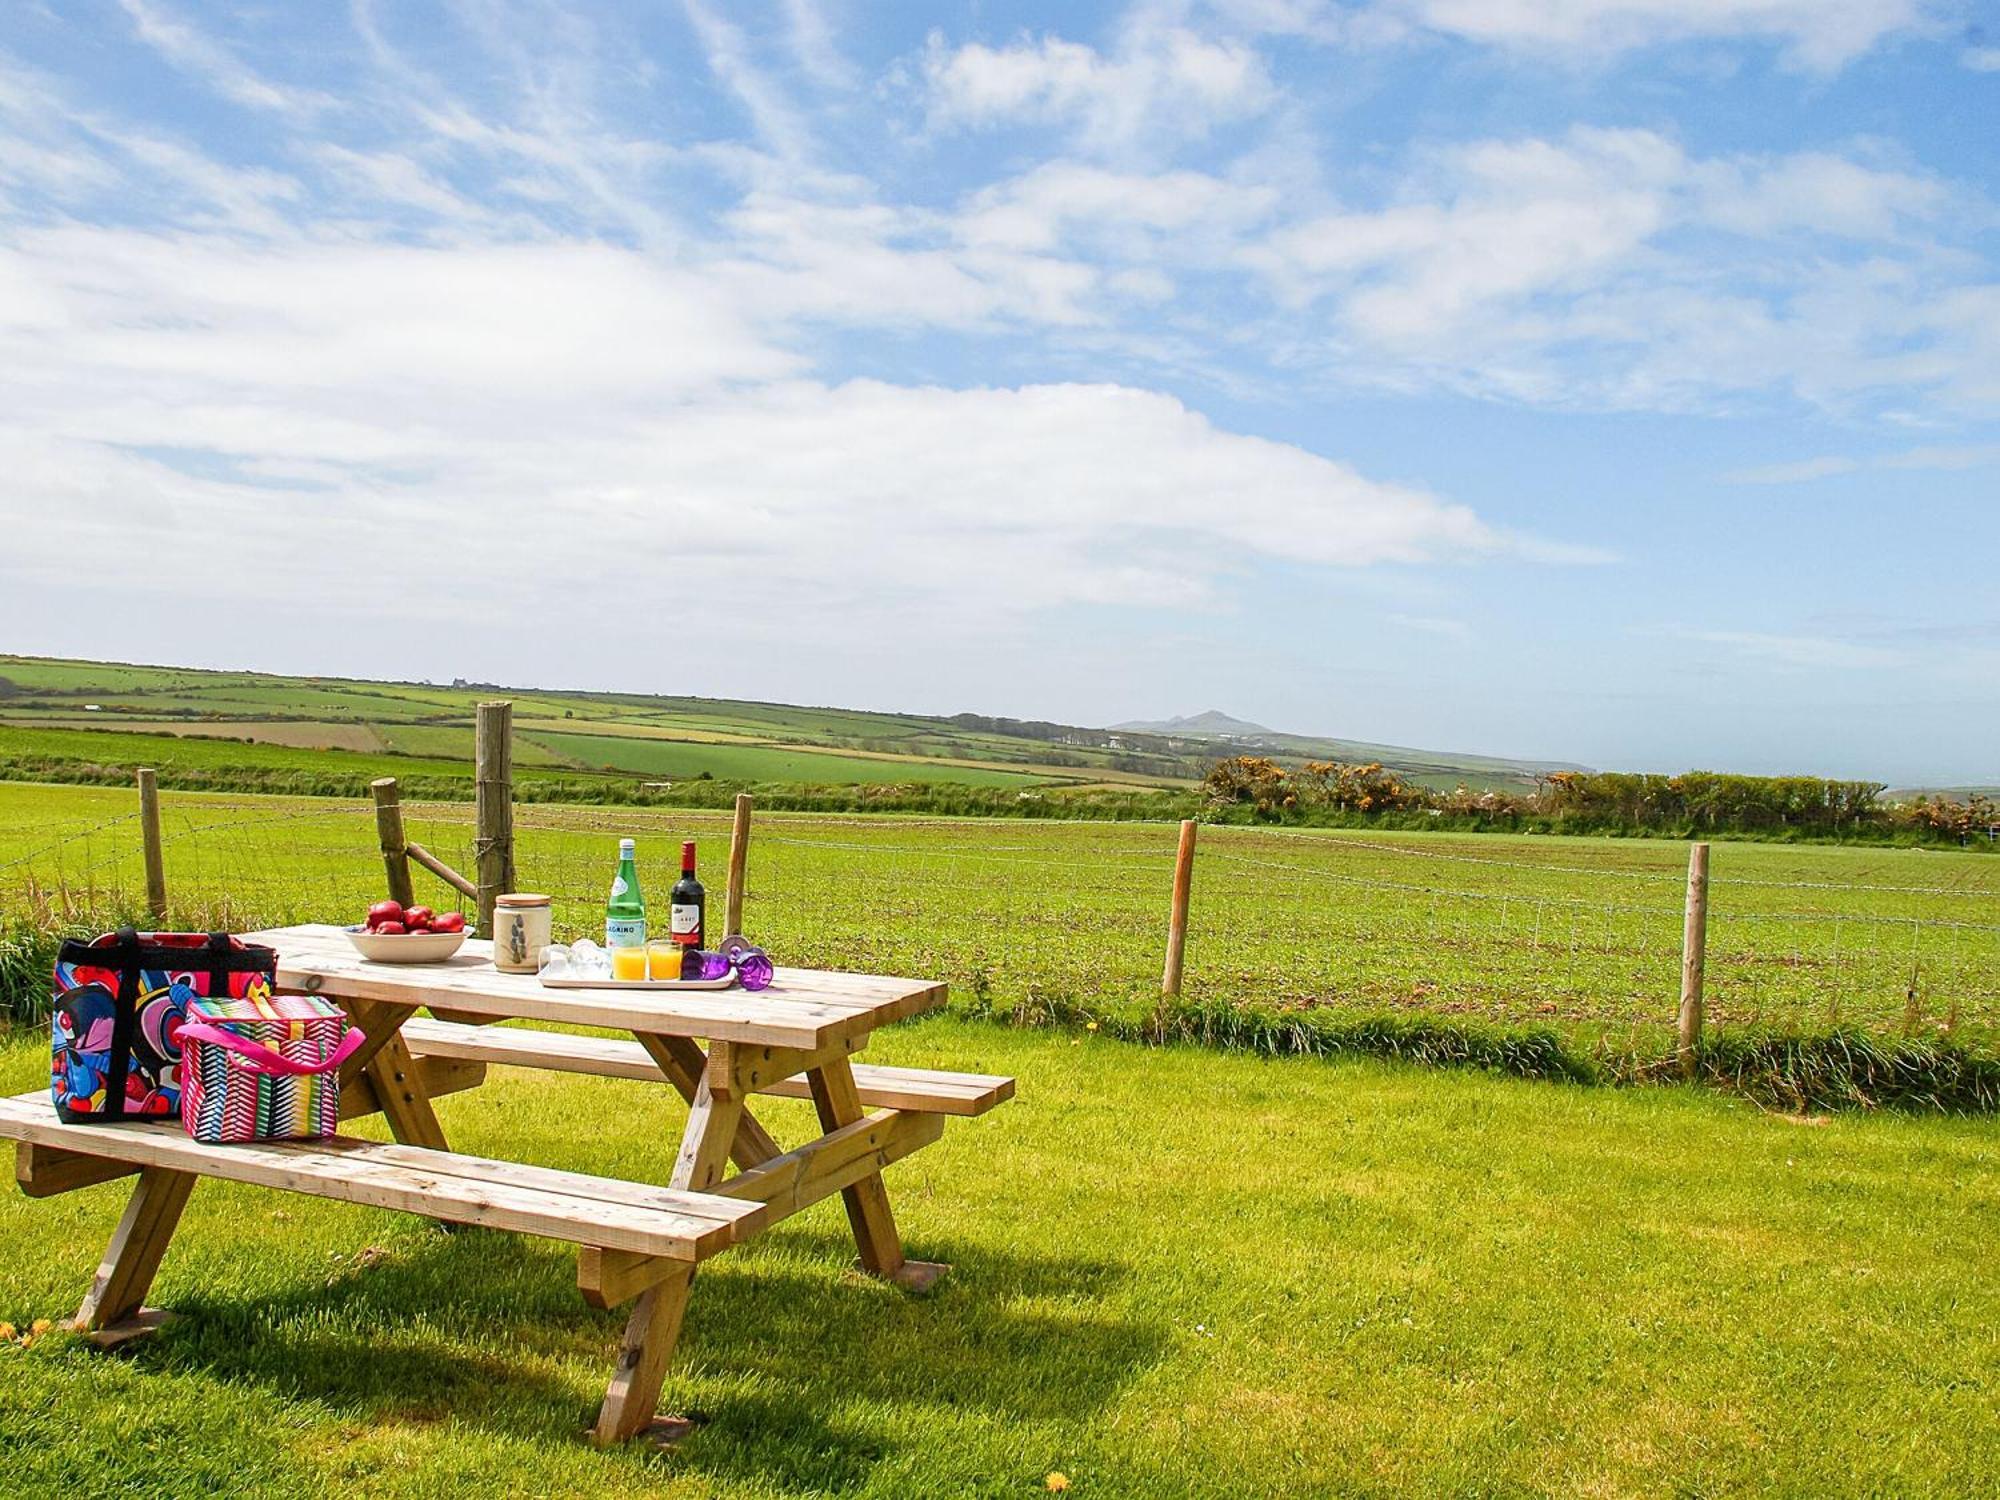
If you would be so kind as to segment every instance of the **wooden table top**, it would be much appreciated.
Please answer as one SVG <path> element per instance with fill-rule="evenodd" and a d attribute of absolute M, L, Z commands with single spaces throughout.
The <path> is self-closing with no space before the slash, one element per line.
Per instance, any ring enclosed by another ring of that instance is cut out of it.
<path fill-rule="evenodd" d="M 491 942 L 469 938 L 457 955 L 441 964 L 387 965 L 363 959 L 338 925 L 308 924 L 243 934 L 245 941 L 267 945 L 278 951 L 278 987 L 342 998 L 426 1006 L 491 1017 L 577 1024 L 662 1035 L 810 1050 L 934 1008 L 945 1001 L 948 986 L 932 981 L 780 967 L 766 990 L 679 991 L 545 988 L 534 975 L 504 973 L 491 966 Z"/>

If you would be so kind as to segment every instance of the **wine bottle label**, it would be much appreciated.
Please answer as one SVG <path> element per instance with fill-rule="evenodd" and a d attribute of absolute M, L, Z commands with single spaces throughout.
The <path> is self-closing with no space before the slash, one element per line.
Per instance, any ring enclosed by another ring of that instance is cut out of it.
<path fill-rule="evenodd" d="M 671 931 L 676 935 L 689 935 L 697 933 L 701 924 L 701 908 L 693 904 L 675 903 L 671 908 Z"/>
<path fill-rule="evenodd" d="M 643 918 L 637 919 L 607 918 L 605 946 L 609 948 L 624 947 L 643 947 L 647 940 L 647 923 Z"/>

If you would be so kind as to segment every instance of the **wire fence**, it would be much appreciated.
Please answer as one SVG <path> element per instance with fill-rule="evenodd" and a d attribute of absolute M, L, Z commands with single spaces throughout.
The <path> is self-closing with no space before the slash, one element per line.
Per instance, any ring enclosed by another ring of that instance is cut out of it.
<path fill-rule="evenodd" d="M 1189 999 L 1295 1008 L 1350 1007 L 1535 1024 L 1652 1047 L 1672 1032 L 1679 992 L 1685 846 L 1637 841 L 1514 840 L 1423 834 L 1403 838 L 1213 826 L 1200 832 L 1182 993 Z M 939 977 L 1005 1004 L 1038 997 L 1101 1005 L 1151 1003 L 1159 993 L 1177 831 L 1170 825 L 759 814 L 751 839 L 745 925 L 786 963 Z M 1709 1023 L 1952 1035 L 1987 1044 L 2000 1037 L 2000 861 L 1985 855 L 1717 845 L 1706 948 Z M 356 920 L 385 887 L 370 803 L 186 794 L 165 799 L 161 824 L 172 922 L 192 927 Z M 109 789 L 0 787 L 0 914 L 10 920 L 105 926 L 142 909 L 145 878 L 132 798 Z M 619 836 L 635 836 L 658 899 L 681 838 L 697 840 L 719 924 L 727 813 L 521 804 L 514 813 L 519 884 L 554 896 L 558 933 L 577 937 L 597 930 Z M 473 869 L 475 828 L 469 804 L 404 803 L 406 832 L 456 869 Z M 456 907 L 456 893 L 418 871 L 419 897 Z"/>

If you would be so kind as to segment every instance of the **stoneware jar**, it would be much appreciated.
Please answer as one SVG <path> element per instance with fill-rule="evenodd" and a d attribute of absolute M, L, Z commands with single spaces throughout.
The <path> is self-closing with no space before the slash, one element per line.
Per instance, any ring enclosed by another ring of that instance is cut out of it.
<path fill-rule="evenodd" d="M 510 893 L 499 895 L 495 901 L 493 936 L 493 959 L 496 968 L 505 972 L 536 973 L 540 950 L 550 943 L 552 930 L 551 897 L 545 894 Z"/>

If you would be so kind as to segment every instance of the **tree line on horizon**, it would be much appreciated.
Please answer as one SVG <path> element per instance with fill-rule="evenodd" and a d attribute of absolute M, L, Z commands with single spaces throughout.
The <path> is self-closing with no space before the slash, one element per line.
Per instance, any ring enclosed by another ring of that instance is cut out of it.
<path fill-rule="evenodd" d="M 1545 827 L 1552 831 L 1789 834 L 1818 837 L 1909 835 L 1927 840 L 1991 839 L 2000 827 L 2000 802 L 1975 791 L 1961 801 L 1939 795 L 1885 804 L 1886 783 L 1795 775 L 1766 777 L 1704 771 L 1677 774 L 1559 771 L 1538 775 L 1533 792 L 1470 789 L 1462 783 L 1447 793 L 1409 780 L 1377 763 L 1311 761 L 1289 769 L 1264 756 L 1238 755 L 1216 761 L 1202 782 L 1203 797 L 1216 812 L 1245 814 L 1259 821 L 1310 822 L 1355 816 L 1401 822 L 1412 816 L 1502 828 Z"/>

